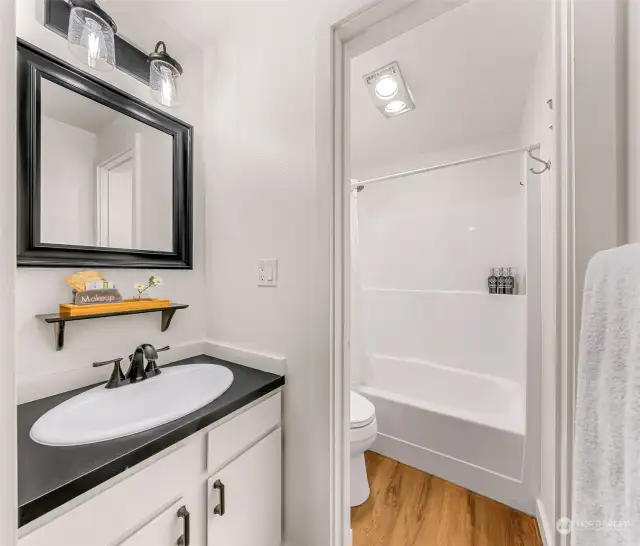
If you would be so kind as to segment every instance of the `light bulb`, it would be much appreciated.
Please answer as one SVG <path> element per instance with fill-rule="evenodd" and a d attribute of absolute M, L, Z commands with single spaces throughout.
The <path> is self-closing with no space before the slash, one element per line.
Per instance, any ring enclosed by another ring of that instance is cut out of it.
<path fill-rule="evenodd" d="M 392 98 L 397 94 L 398 90 L 398 85 L 395 79 L 389 76 L 385 76 L 378 81 L 375 86 L 375 93 L 379 98 L 384 100 L 388 100 Z"/>
<path fill-rule="evenodd" d="M 87 19 L 87 25 L 89 28 L 89 34 L 87 38 L 87 63 L 90 67 L 95 69 L 100 55 L 100 33 L 101 27 L 94 20 Z"/>
<path fill-rule="evenodd" d="M 406 103 L 400 100 L 396 100 L 391 102 L 385 106 L 385 111 L 388 113 L 392 114 L 396 114 L 402 112 L 406 107 Z"/>
<path fill-rule="evenodd" d="M 171 106 L 177 94 L 175 83 L 169 68 L 162 66 L 160 70 L 163 76 L 162 85 L 161 83 L 162 104 L 167 106 Z"/>

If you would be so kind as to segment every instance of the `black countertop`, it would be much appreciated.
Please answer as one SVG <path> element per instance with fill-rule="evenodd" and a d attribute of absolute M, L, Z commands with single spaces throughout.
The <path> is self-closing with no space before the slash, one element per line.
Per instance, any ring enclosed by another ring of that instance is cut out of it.
<path fill-rule="evenodd" d="M 45 446 L 31 440 L 29 433 L 32 426 L 38 418 L 55 406 L 93 386 L 67 392 L 18 406 L 18 469 L 19 523 L 20 527 L 32 521 L 167 448 L 285 384 L 284 377 L 202 355 L 175 362 L 168 366 L 196 363 L 218 364 L 229 368 L 234 373 L 234 381 L 228 390 L 216 400 L 196 411 L 170 423 L 127 437 L 82 446 L 58 447 Z"/>

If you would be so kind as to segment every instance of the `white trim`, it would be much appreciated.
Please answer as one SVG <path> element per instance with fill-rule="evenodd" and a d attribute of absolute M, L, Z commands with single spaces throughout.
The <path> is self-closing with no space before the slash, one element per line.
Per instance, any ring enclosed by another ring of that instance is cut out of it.
<path fill-rule="evenodd" d="M 16 431 L 15 346 L 16 218 L 16 63 L 15 1 L 0 2 L 0 70 L 3 76 L 0 80 L 0 130 L 2 144 L 0 148 L 0 300 L 2 304 L 0 311 L 0 432 L 2 439 L 0 446 L 0 544 L 8 546 L 16 543 L 17 504 Z"/>
<path fill-rule="evenodd" d="M 360 181 L 352 179 L 351 189 L 375 183 L 392 180 L 443 169 L 451 167 L 465 165 L 480 161 L 491 159 L 522 152 L 529 152 L 540 149 L 540 143 L 524 147 L 515 148 L 474 157 L 426 167 L 411 170 L 392 174 L 373 178 L 366 180 Z"/>
<path fill-rule="evenodd" d="M 18 405 L 56 394 L 102 382 L 106 380 L 107 376 L 104 368 L 93 368 L 88 361 L 84 367 L 24 378 L 20 378 L 18 387 Z M 171 345 L 171 350 L 162 354 L 162 360 L 158 363 L 163 364 L 199 355 L 206 354 L 205 349 L 206 341 L 197 341 Z"/>
<path fill-rule="evenodd" d="M 545 513 L 545 532 L 551 534 L 550 546 L 556 546 L 558 537 L 560 546 L 568 546 L 570 539 L 567 535 L 560 535 L 548 527 L 548 518 L 555 519 L 569 513 L 563 509 L 571 503 L 568 469 L 571 465 L 569 452 L 572 448 L 572 438 L 567 435 L 572 426 L 573 410 L 566 395 L 574 368 L 575 326 L 574 301 L 575 262 L 574 233 L 575 221 L 574 202 L 575 198 L 574 161 L 575 156 L 574 67 L 573 0 L 556 1 L 556 60 L 558 101 L 556 142 L 557 156 L 557 180 L 558 224 L 559 228 L 557 251 L 557 345 L 558 351 L 556 385 L 556 420 L 555 443 L 556 454 L 555 473 L 555 514 Z"/>
<path fill-rule="evenodd" d="M 132 196 L 132 215 L 133 221 L 132 248 L 138 248 L 140 241 L 141 209 L 140 152 L 139 148 L 140 140 L 140 134 L 136 133 L 134 147 L 123 151 L 104 161 L 97 166 L 96 206 L 96 246 L 105 247 L 110 247 L 109 226 L 109 219 L 111 171 L 123 164 L 130 161 L 134 165 Z"/>
<path fill-rule="evenodd" d="M 134 134 L 134 159 L 135 163 L 134 167 L 135 171 L 133 194 L 133 248 L 142 248 L 142 221 L 143 199 L 142 176 L 143 171 L 142 158 L 142 135 L 139 131 Z"/>
<path fill-rule="evenodd" d="M 246 349 L 212 340 L 207 340 L 203 342 L 203 353 L 210 356 L 242 365 L 263 371 L 280 375 L 286 375 L 286 358 L 283 356 L 278 356 Z"/>
<path fill-rule="evenodd" d="M 533 515 L 535 510 L 535 503 L 521 481 L 422 446 L 381 433 L 378 433 L 372 450 L 402 463 L 418 469 L 497 501 L 523 512 Z"/>
<path fill-rule="evenodd" d="M 535 514 L 540 534 L 542 540 L 543 546 L 553 546 L 553 533 L 550 534 L 550 529 L 548 519 L 544 505 L 540 499 L 537 499 L 536 502 L 536 514 Z"/>
<path fill-rule="evenodd" d="M 551 536 L 550 545 L 569 546 L 570 536 L 557 534 L 554 529 L 549 527 L 549 518 L 554 521 L 558 518 L 571 515 L 571 465 L 573 445 L 573 380 L 575 371 L 576 347 L 578 337 L 579 319 L 576 315 L 575 287 L 576 282 L 575 208 L 575 67 L 574 4 L 573 0 L 565 0 L 556 3 L 557 92 L 559 96 L 557 118 L 558 131 L 556 135 L 557 167 L 558 235 L 557 323 L 558 361 L 556 380 L 556 424 L 555 439 L 556 457 L 555 468 L 556 472 L 554 508 L 554 514 L 544 512 L 547 537 Z"/>
<path fill-rule="evenodd" d="M 256 369 L 280 375 L 286 375 L 286 358 L 254 351 L 210 340 L 203 340 L 171 345 L 171 350 L 163 354 L 160 365 L 204 354 L 210 356 Z M 21 404 L 71 390 L 102 382 L 106 379 L 105 372 L 102 368 L 92 368 L 90 364 L 83 368 L 58 372 L 20 380 L 18 396 L 18 403 Z"/>

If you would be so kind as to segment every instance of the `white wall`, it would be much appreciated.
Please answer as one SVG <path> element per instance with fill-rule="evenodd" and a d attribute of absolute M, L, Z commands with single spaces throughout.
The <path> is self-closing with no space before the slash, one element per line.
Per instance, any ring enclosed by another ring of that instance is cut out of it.
<path fill-rule="evenodd" d="M 114 121 L 103 128 L 98 135 L 98 163 L 103 162 L 128 150 L 136 150 L 136 183 L 141 186 L 135 190 L 136 210 L 134 221 L 137 225 L 138 241 L 135 247 L 160 251 L 171 251 L 173 247 L 173 163 L 172 159 L 173 149 L 173 141 L 170 135 L 123 115 L 119 115 Z"/>
<path fill-rule="evenodd" d="M 0 544 L 11 546 L 16 542 L 17 500 L 16 437 L 15 372 L 14 363 L 15 359 L 14 296 L 15 287 L 16 221 L 15 215 L 16 201 L 16 121 L 15 106 L 16 102 L 15 29 L 15 2 L 0 2 L 0 72 L 4 75 L 0 79 L 0 299 L 3 303 L 0 309 L 0 431 L 2 438 L 0 445 Z"/>
<path fill-rule="evenodd" d="M 93 245 L 95 241 L 95 198 L 96 135 L 90 132 L 48 117 L 41 118 L 41 241 L 51 243 L 77 245 Z"/>
<path fill-rule="evenodd" d="M 173 141 L 166 134 L 148 127 L 143 127 L 140 133 L 139 141 L 140 147 L 140 175 L 142 198 L 139 209 L 141 216 L 140 235 L 141 233 L 140 247 L 169 252 L 173 247 Z M 203 224 L 199 224 L 203 230 Z"/>
<path fill-rule="evenodd" d="M 133 283 L 146 279 L 151 273 L 164 277 L 165 285 L 156 289 L 154 295 L 189 304 L 189 309 L 177 313 L 169 330 L 165 333 L 160 332 L 160 317 L 154 314 L 114 318 L 76 323 L 67 328 L 64 351 L 55 352 L 52 327 L 36 319 L 36 314 L 56 311 L 59 303 L 69 301 L 70 291 L 63 280 L 77 269 L 18 268 L 17 275 L 15 328 L 17 332 L 18 351 L 16 357 L 16 368 L 19 397 L 22 401 L 105 379 L 104 370 L 91 368 L 91 362 L 129 354 L 141 342 L 177 346 L 200 341 L 205 337 L 205 303 L 202 297 L 205 287 L 204 236 L 204 173 L 202 165 L 202 139 L 195 139 L 194 216 L 194 269 L 190 271 L 101 270 L 104 275 L 115 282 L 125 297 L 134 294 Z M 40 24 L 36 8 L 42 4 L 34 0 L 25 0 L 17 3 L 17 32 L 18 36 L 78 67 L 82 68 L 69 51 L 65 40 Z M 179 59 L 184 68 L 181 90 L 182 107 L 169 111 L 174 115 L 194 125 L 196 133 L 202 128 L 202 55 L 197 50 Z M 150 97 L 148 88 L 119 70 L 93 74 L 157 107 Z"/>
<path fill-rule="evenodd" d="M 329 122 L 330 112 L 324 113 L 324 92 L 316 93 L 318 88 L 328 91 L 331 83 L 328 61 L 330 57 L 329 26 L 367 3 L 361 0 L 321 2 L 277 2 L 249 3 L 239 24 L 225 20 L 227 32 L 218 38 L 216 49 L 206 53 L 206 87 L 210 92 L 206 110 L 207 142 L 207 188 L 212 198 L 207 200 L 208 273 L 207 300 L 210 304 L 208 334 L 211 339 L 262 352 L 287 356 L 287 385 L 284 391 L 285 541 L 288 545 L 325 546 L 330 543 L 330 447 L 329 429 L 330 413 L 329 257 L 331 216 L 331 176 L 315 181 L 329 164 L 316 164 L 316 145 L 329 135 L 321 131 Z M 279 284 L 276 289 L 256 287 L 258 259 L 279 257 Z M 328 70 L 316 81 L 316 62 Z"/>

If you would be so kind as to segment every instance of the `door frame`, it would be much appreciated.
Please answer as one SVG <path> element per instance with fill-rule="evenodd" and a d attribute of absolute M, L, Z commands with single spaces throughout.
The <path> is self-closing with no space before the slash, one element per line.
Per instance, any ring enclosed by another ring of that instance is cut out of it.
<path fill-rule="evenodd" d="M 132 181 L 132 203 L 133 227 L 132 248 L 140 248 L 141 220 L 141 198 L 142 194 L 139 167 L 140 167 L 139 134 L 136 134 L 134 148 L 127 149 L 104 161 L 97 166 L 96 205 L 96 218 L 95 222 L 96 238 L 96 246 L 110 247 L 109 234 L 109 216 L 110 172 L 129 160 L 133 163 L 134 169 Z"/>
<path fill-rule="evenodd" d="M 316 170 L 320 219 L 330 212 L 329 244 L 330 340 L 330 546 L 346 546 L 351 544 L 350 532 L 349 473 L 350 460 L 349 423 L 350 367 L 348 356 L 350 288 L 348 171 L 349 161 L 346 138 L 349 133 L 348 120 L 348 71 L 350 59 L 433 18 L 425 15 L 425 0 L 381 0 L 346 17 L 336 17 L 322 27 L 317 35 L 316 76 Z M 552 0 L 554 12 L 554 48 L 557 100 L 555 107 L 556 135 L 556 225 L 557 277 L 556 306 L 556 394 L 557 414 L 555 430 L 556 507 L 571 506 L 570 476 L 572 441 L 567 435 L 573 413 L 573 379 L 575 371 L 576 320 L 573 312 L 574 304 L 573 280 L 575 269 L 574 234 L 574 119 L 573 100 L 574 92 L 573 69 L 573 0 Z M 555 518 L 547 531 L 552 546 L 556 545 Z M 441 0 L 450 10 L 466 1 Z"/>

